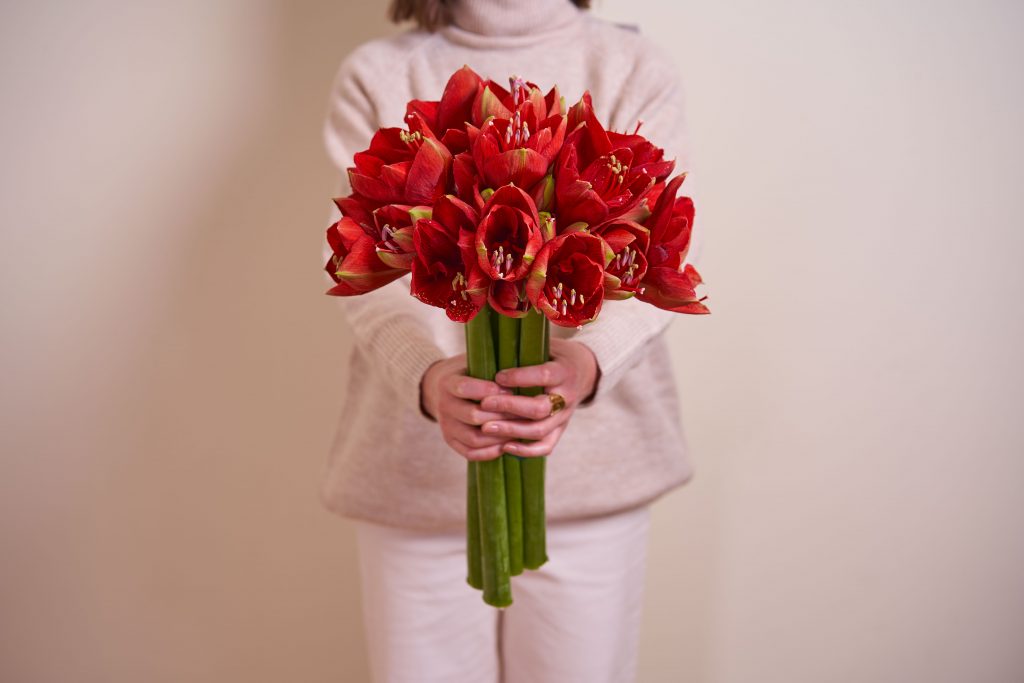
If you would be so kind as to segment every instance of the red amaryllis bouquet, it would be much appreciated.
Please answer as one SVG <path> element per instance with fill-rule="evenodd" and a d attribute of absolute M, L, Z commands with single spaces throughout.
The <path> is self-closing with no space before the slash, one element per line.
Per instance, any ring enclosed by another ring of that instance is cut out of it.
<path fill-rule="evenodd" d="M 673 312 L 700 314 L 710 312 L 695 291 L 703 280 L 687 259 L 694 216 L 693 201 L 679 193 L 686 174 L 671 177 L 675 163 L 642 134 L 607 131 L 596 115 L 588 92 L 568 110 L 556 87 L 545 94 L 534 84 L 512 77 L 508 90 L 464 67 L 452 75 L 439 101 L 409 101 L 403 128 L 381 128 L 348 170 L 352 194 L 334 200 L 343 216 L 326 230 L 333 254 L 325 267 L 336 284 L 326 293 L 345 297 L 369 292 L 411 272 L 411 294 L 424 303 L 444 309 L 451 320 L 466 324 L 468 374 L 492 381 L 498 369 L 544 363 L 548 358 L 548 323 L 576 328 L 596 319 L 605 300 L 635 298 Z M 501 607 L 512 603 L 510 576 L 545 563 L 544 459 L 504 455 L 493 460 L 467 463 L 467 578 L 489 604 Z"/>

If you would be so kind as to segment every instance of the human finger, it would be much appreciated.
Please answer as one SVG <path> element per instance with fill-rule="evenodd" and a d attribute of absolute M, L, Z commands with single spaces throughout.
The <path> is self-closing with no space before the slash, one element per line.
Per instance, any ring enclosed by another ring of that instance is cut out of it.
<path fill-rule="evenodd" d="M 495 445 L 479 448 L 475 448 L 451 437 L 446 437 L 446 441 L 450 447 L 466 459 L 472 461 L 478 461 L 491 460 L 496 458 L 503 454 L 504 450 L 502 444 Z"/>
<path fill-rule="evenodd" d="M 480 404 L 483 409 L 492 412 L 505 413 L 519 417 L 535 420 L 541 420 L 551 415 L 552 403 L 548 394 L 541 394 L 537 396 L 503 395 L 496 395 L 485 398 Z"/>
<path fill-rule="evenodd" d="M 485 410 L 476 402 L 460 399 L 453 396 L 448 396 L 442 399 L 439 411 L 443 412 L 458 421 L 468 425 L 479 426 L 488 421 L 510 419 L 510 415 L 505 413 Z"/>
<path fill-rule="evenodd" d="M 499 436 L 485 434 L 477 427 L 462 423 L 454 420 L 450 421 L 446 421 L 442 426 L 446 434 L 456 439 L 470 448 L 484 448 L 500 444 L 507 440 Z"/>
<path fill-rule="evenodd" d="M 513 420 L 503 419 L 486 421 L 481 427 L 481 431 L 486 435 L 492 435 L 509 438 L 535 440 L 543 439 L 552 430 L 568 421 L 571 411 L 562 410 L 541 420 Z"/>
<path fill-rule="evenodd" d="M 450 394 L 463 399 L 480 400 L 487 396 L 496 395 L 508 392 L 494 382 L 458 374 L 450 374 L 442 380 L 442 388 Z"/>
<path fill-rule="evenodd" d="M 565 427 L 563 424 L 550 431 L 543 439 L 528 443 L 515 441 L 504 444 L 504 452 L 519 456 L 528 457 L 538 457 L 550 455 L 558 441 Z"/>
<path fill-rule="evenodd" d="M 549 387 L 561 384 L 569 378 L 569 371 L 563 362 L 556 360 L 552 360 L 541 364 L 501 370 L 495 377 L 495 382 L 499 385 L 505 387 Z"/>

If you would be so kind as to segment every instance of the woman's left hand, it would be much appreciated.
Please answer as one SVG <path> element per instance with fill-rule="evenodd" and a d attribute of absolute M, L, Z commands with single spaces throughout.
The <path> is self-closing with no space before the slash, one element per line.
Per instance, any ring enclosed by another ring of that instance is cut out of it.
<path fill-rule="evenodd" d="M 570 340 L 550 339 L 551 360 L 543 364 L 501 370 L 494 379 L 501 386 L 510 388 L 543 387 L 545 392 L 537 396 L 501 395 L 488 396 L 481 401 L 480 406 L 484 411 L 508 413 L 523 418 L 514 420 L 497 420 L 486 422 L 480 427 L 484 434 L 509 437 L 503 451 L 516 455 L 525 456 L 545 456 L 550 454 L 557 443 L 577 406 L 593 393 L 598 375 L 598 366 L 593 352 L 584 344 Z M 565 407 L 552 415 L 549 394 L 558 394 L 565 400 Z M 528 439 L 533 443 L 522 443 L 517 439 Z"/>

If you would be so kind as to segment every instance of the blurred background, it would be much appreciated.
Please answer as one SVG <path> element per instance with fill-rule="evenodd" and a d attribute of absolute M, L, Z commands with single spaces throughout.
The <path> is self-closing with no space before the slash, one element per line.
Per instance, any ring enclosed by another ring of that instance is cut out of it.
<path fill-rule="evenodd" d="M 718 1 L 597 0 L 595 13 L 632 24 L 673 52 L 684 76 L 706 242 L 702 268 L 713 316 L 679 318 L 669 330 L 696 477 L 655 506 L 639 678 L 640 682 L 757 683 L 1009 683 L 1024 680 L 1024 541 L 1020 488 L 1024 479 L 1024 343 L 1021 193 L 1024 151 L 1023 4 L 1007 1 Z M 0 407 L 0 680 L 15 683 L 365 681 L 367 676 L 352 529 L 318 502 L 322 470 L 338 418 L 349 334 L 322 278 L 321 243 L 338 178 L 321 145 L 321 127 L 331 80 L 340 60 L 360 42 L 400 30 L 384 21 L 385 2 L 234 0 L 159 2 L 41 0 L 0 3 L 0 141 L 2 400 Z"/>

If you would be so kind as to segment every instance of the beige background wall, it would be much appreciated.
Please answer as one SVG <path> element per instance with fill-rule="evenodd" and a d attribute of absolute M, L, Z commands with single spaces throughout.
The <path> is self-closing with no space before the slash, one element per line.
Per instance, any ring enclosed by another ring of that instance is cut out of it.
<path fill-rule="evenodd" d="M 677 320 L 670 332 L 697 472 L 691 483 L 656 506 L 640 678 L 641 682 L 772 683 L 856 682 L 1007 683 L 1024 678 L 1024 540 L 1019 489 L 1024 478 L 1024 392 L 1020 188 L 1024 182 L 1022 5 L 1010 2 L 672 2 L 604 0 L 601 15 L 639 20 L 646 32 L 673 51 L 685 74 L 707 240 L 703 265 L 713 316 Z M 347 332 L 333 304 L 321 294 L 320 243 L 335 179 L 318 138 L 327 88 L 339 59 L 360 40 L 388 33 L 381 2 L 246 0 L 151 2 L 51 0 L 0 4 L 2 365 L 0 515 L 0 679 L 19 683 L 360 681 L 366 678 L 352 529 L 319 506 L 321 468 L 338 414 Z"/>

